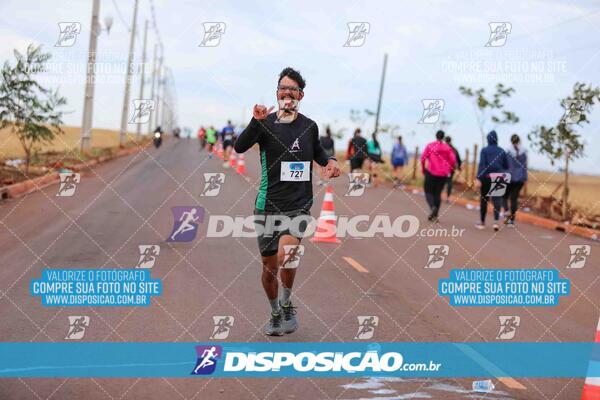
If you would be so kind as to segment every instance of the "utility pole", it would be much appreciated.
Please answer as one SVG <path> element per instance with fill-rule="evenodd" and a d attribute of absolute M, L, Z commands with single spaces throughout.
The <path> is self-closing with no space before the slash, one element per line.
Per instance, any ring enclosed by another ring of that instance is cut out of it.
<path fill-rule="evenodd" d="M 144 28 L 143 46 L 142 59 L 141 73 L 140 92 L 139 96 L 140 102 L 144 97 L 145 72 L 146 54 L 147 35 L 148 25 L 148 21 L 146 18 Z M 137 140 L 139 141 L 141 137 L 142 124 L 138 122 L 137 127 Z"/>
<path fill-rule="evenodd" d="M 163 53 L 163 49 L 159 47 L 160 51 L 160 55 L 158 59 L 157 82 L 156 102 L 155 119 L 155 126 L 158 126 L 160 121 L 159 117 L 160 115 L 160 104 L 162 100 L 160 97 L 161 85 L 162 85 L 161 78 L 162 73 Z"/>
<path fill-rule="evenodd" d="M 119 144 L 122 145 L 124 144 L 126 137 L 128 118 L 128 109 L 130 84 L 131 74 L 132 76 L 131 66 L 133 61 L 133 57 L 135 40 L 135 35 L 137 19 L 138 0 L 135 0 L 134 5 L 134 9 L 132 26 L 131 30 L 130 43 L 127 67 L 125 86 L 125 91 L 124 95 L 123 104 L 120 135 Z"/>
<path fill-rule="evenodd" d="M 383 68 L 380 85 L 379 95 L 377 108 L 375 122 L 375 126 L 374 133 L 378 132 L 380 113 L 382 98 L 385 78 L 387 62 L 388 55 L 384 53 L 384 59 Z"/>
<path fill-rule="evenodd" d="M 157 49 L 158 45 L 156 43 L 154 46 L 153 56 L 152 73 L 151 89 L 151 93 L 150 97 L 154 102 L 153 110 L 150 111 L 150 116 L 148 124 L 148 135 L 152 134 L 153 129 L 152 124 L 153 126 L 153 116 L 154 108 L 156 108 L 155 93 L 155 87 L 156 69 L 157 53 Z"/>
<path fill-rule="evenodd" d="M 164 72 L 162 82 L 162 89 L 161 100 L 162 104 L 160 120 L 160 124 L 165 128 L 166 128 L 165 123 L 166 122 L 165 118 L 165 114 L 167 106 L 167 92 L 168 72 L 168 68 L 164 66 Z"/>
<path fill-rule="evenodd" d="M 99 15 L 100 4 L 100 0 L 93 0 L 92 11 L 92 16 L 90 30 L 90 38 L 88 54 L 88 58 L 86 76 L 86 82 L 84 98 L 84 103 L 82 125 L 80 136 L 80 149 L 83 151 L 89 148 L 91 143 L 92 116 L 93 112 L 94 85 L 95 75 L 95 65 L 97 44 L 97 40 L 99 33 L 99 23 L 98 19 Z"/>

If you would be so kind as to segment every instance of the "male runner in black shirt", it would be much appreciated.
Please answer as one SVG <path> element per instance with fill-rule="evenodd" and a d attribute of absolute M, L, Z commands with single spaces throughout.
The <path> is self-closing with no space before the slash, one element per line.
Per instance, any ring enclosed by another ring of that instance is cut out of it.
<path fill-rule="evenodd" d="M 317 124 L 298 112 L 298 103 L 304 96 L 305 81 L 297 70 L 287 67 L 280 74 L 276 94 L 279 107 L 277 112 L 271 113 L 274 107 L 267 108 L 263 105 L 255 105 L 253 109 L 253 118 L 246 128 L 237 139 L 234 145 L 235 151 L 242 154 L 258 142 L 261 160 L 261 180 L 255 204 L 255 213 L 259 218 L 256 223 L 266 226 L 265 218 L 273 218 L 286 217 L 291 219 L 308 215 L 313 202 L 312 183 L 312 160 L 324 167 L 324 175 L 327 179 L 339 176 L 340 172 L 336 159 L 332 156 L 328 156 L 320 145 Z M 271 318 L 265 329 L 265 334 L 280 336 L 286 333 L 294 332 L 298 326 L 295 309 L 291 301 L 291 292 L 295 275 L 296 268 L 281 268 L 282 292 L 281 300 L 278 296 L 278 272 L 285 260 L 284 246 L 298 246 L 306 226 L 306 222 L 297 229 L 278 230 L 271 236 L 261 233 L 258 238 L 259 249 L 262 257 L 262 284 L 271 305 Z"/>

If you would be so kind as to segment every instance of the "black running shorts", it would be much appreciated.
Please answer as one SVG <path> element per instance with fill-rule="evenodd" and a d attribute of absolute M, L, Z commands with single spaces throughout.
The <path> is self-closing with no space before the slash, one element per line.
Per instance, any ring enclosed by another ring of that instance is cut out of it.
<path fill-rule="evenodd" d="M 255 224 L 258 235 L 258 243 L 260 254 L 265 257 L 272 256 L 278 253 L 279 238 L 284 235 L 291 235 L 301 240 L 307 228 L 308 223 L 311 219 L 310 214 L 307 210 L 298 210 L 287 212 L 267 212 L 259 210 L 254 210 L 255 220 Z M 290 223 L 285 226 L 280 221 L 284 219 Z"/>

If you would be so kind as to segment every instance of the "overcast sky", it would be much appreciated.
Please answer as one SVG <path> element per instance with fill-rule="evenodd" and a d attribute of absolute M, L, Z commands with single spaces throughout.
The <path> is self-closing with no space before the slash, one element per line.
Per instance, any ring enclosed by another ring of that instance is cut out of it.
<path fill-rule="evenodd" d="M 381 123 L 397 125 L 409 148 L 431 141 L 435 127 L 418 123 L 423 111 L 422 99 L 443 99 L 445 104 L 442 116 L 451 123 L 446 130 L 460 150 L 481 142 L 472 104 L 457 91 L 460 84 L 491 91 L 498 81 L 516 89 L 514 96 L 505 102 L 507 109 L 515 112 L 522 120 L 518 125 L 496 127 L 502 145 L 507 147 L 511 133 L 519 133 L 523 140 L 534 125 L 555 124 L 562 114 L 559 99 L 569 94 L 574 83 L 580 81 L 600 85 L 600 4 L 596 1 L 455 1 L 407 2 L 343 1 L 261 2 L 154 0 L 157 24 L 164 46 L 166 64 L 172 69 L 176 84 L 179 123 L 197 130 L 201 124 L 222 127 L 229 117 L 237 124 L 249 118 L 252 105 L 256 103 L 275 104 L 274 92 L 279 71 L 288 65 L 301 70 L 307 82 L 304 99 L 300 104 L 301 111 L 323 127 L 329 123 L 349 135 L 356 124 L 350 121 L 350 109 L 376 109 L 384 52 L 389 56 L 381 116 Z M 1 0 L 0 5 L 0 62 L 12 58 L 12 48 L 23 49 L 31 42 L 42 45 L 53 55 L 54 71 L 46 80 L 68 98 L 67 125 L 81 125 L 85 63 L 88 46 L 92 0 L 51 1 Z M 134 0 L 101 0 L 100 17 L 113 16 L 114 23 L 109 35 L 103 32 L 98 41 L 98 58 L 105 63 L 96 90 L 93 121 L 94 127 L 119 129 L 124 87 L 123 81 Z M 581 131 L 587 143 L 585 158 L 574 162 L 575 171 L 598 174 L 600 161 L 600 112 L 598 107 L 591 117 L 592 124 Z M 59 33 L 58 22 L 80 22 L 81 30 L 73 47 L 55 47 Z M 217 47 L 199 47 L 204 37 L 203 22 L 224 22 L 226 30 Z M 513 26 L 503 47 L 484 47 L 490 37 L 489 22 L 508 22 Z M 349 37 L 348 22 L 366 22 L 369 30 L 362 46 L 343 47 Z M 141 58 L 143 20 L 150 19 L 150 0 L 140 0 L 135 56 L 137 63 Z M 531 166 L 550 169 L 549 161 L 530 150 Z M 148 59 L 156 39 L 155 31 L 149 30 Z M 380 138 L 385 150 L 391 146 L 391 137 L 384 135 Z M 139 82 L 136 78 L 132 88 L 132 98 L 138 98 Z M 362 124 L 367 131 L 372 130 L 373 119 Z M 495 127 L 488 122 L 486 131 Z"/>

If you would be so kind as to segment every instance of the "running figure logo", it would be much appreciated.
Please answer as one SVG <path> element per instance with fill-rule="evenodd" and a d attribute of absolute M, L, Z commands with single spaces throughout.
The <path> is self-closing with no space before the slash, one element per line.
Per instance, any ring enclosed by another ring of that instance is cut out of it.
<path fill-rule="evenodd" d="M 502 197 L 505 193 L 508 185 L 511 181 L 511 173 L 490 173 L 491 185 L 489 190 L 487 194 L 488 197 Z"/>
<path fill-rule="evenodd" d="M 421 124 L 433 124 L 438 122 L 445 105 L 444 99 L 422 99 L 423 111 L 422 116 L 418 123 Z"/>
<path fill-rule="evenodd" d="M 83 338 L 85 333 L 86 328 L 89 327 L 90 320 L 89 316 L 68 316 L 69 324 L 69 329 L 67 335 L 64 339 L 71 340 L 79 340 Z"/>
<path fill-rule="evenodd" d="M 367 340 L 372 338 L 374 333 L 375 329 L 378 325 L 379 320 L 378 316 L 359 316 L 357 317 L 359 325 L 357 333 L 354 338 L 356 340 Z"/>
<path fill-rule="evenodd" d="M 449 254 L 449 245 L 428 245 L 428 258 L 426 263 L 425 268 L 434 269 L 438 269 L 443 267 L 445 261 L 445 257 Z"/>
<path fill-rule="evenodd" d="M 69 172 L 67 173 L 60 173 L 59 176 L 60 180 L 60 184 L 58 192 L 55 196 L 62 197 L 70 197 L 74 195 L 76 188 L 77 184 L 80 183 L 80 173 L 73 173 Z"/>
<path fill-rule="evenodd" d="M 198 228 L 198 224 L 203 221 L 204 214 L 204 210 L 202 207 L 190 206 L 179 206 L 175 207 L 172 207 L 172 211 L 174 219 L 174 226 L 172 232 L 166 242 L 189 242 L 195 239 Z"/>
<path fill-rule="evenodd" d="M 349 179 L 349 186 L 348 190 L 345 195 L 346 196 L 354 197 L 363 196 L 366 186 L 369 181 L 369 173 L 348 173 Z"/>
<path fill-rule="evenodd" d="M 514 338 L 516 333 L 517 327 L 521 326 L 520 325 L 520 316 L 499 316 L 500 326 L 499 332 L 496 339 L 503 340 L 510 340 Z"/>
<path fill-rule="evenodd" d="M 508 36 L 511 32 L 512 28 L 512 24 L 509 22 L 490 22 L 489 25 L 490 31 L 490 35 L 489 39 L 485 45 L 485 47 L 501 47 L 505 45 Z"/>
<path fill-rule="evenodd" d="M 133 113 L 132 117 L 129 122 L 131 124 L 144 124 L 149 122 L 151 112 L 155 109 L 155 103 L 153 99 L 133 99 Z"/>
<path fill-rule="evenodd" d="M 359 47 L 363 46 L 366 40 L 366 36 L 370 31 L 370 23 L 366 22 L 349 22 L 347 24 L 349 32 L 348 37 L 343 47 Z"/>
<path fill-rule="evenodd" d="M 587 259 L 591 252 L 591 245 L 569 245 L 570 253 L 570 259 L 566 267 L 570 269 L 579 269 L 584 267 Z"/>
<path fill-rule="evenodd" d="M 304 245 L 284 245 L 284 260 L 280 268 L 293 269 L 298 267 L 301 258 L 304 254 Z"/>
<path fill-rule="evenodd" d="M 148 269 L 153 267 L 157 257 L 160 253 L 160 245 L 140 245 L 138 246 L 140 254 L 138 262 L 135 268 Z"/>
<path fill-rule="evenodd" d="M 217 345 L 213 346 L 197 346 L 195 347 L 197 354 L 197 362 L 195 367 L 191 374 L 192 375 L 206 375 L 211 374 L 215 371 L 217 364 L 217 360 L 221 359 L 222 353 L 222 347 Z"/>
<path fill-rule="evenodd" d="M 202 190 L 201 196 L 213 197 L 218 195 L 220 191 L 221 187 L 224 183 L 225 175 L 224 173 L 203 173 L 205 182 L 203 192 Z"/>
<path fill-rule="evenodd" d="M 75 44 L 77 37 L 81 32 L 81 24 L 78 22 L 62 22 L 58 23 L 59 27 L 59 37 L 54 47 L 71 47 Z"/>
<path fill-rule="evenodd" d="M 219 45 L 221 38 L 225 33 L 226 25 L 224 22 L 203 22 L 204 32 L 204 38 L 198 47 L 215 47 Z"/>
<path fill-rule="evenodd" d="M 210 339 L 221 340 L 226 339 L 229 335 L 230 331 L 233 326 L 235 320 L 233 316 L 213 316 L 214 327 L 212 335 L 211 334 Z"/>

